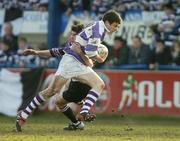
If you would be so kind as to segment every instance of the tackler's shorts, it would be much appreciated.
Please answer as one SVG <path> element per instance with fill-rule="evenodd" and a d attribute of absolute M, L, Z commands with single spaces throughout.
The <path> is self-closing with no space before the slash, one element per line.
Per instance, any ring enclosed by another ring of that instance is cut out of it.
<path fill-rule="evenodd" d="M 77 103 L 82 101 L 87 95 L 89 91 L 91 88 L 91 87 L 86 84 L 76 81 L 71 81 L 69 85 L 69 88 L 65 91 L 64 91 L 62 95 L 65 100 L 69 102 L 73 102 Z"/>

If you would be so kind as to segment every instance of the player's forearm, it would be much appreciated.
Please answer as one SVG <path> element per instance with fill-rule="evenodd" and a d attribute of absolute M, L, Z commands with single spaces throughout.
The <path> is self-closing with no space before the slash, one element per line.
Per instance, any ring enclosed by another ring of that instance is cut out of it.
<path fill-rule="evenodd" d="M 87 66 L 93 67 L 93 63 L 91 59 L 89 59 L 89 57 L 83 53 L 78 54 L 80 55 L 80 56 Z"/>
<path fill-rule="evenodd" d="M 93 67 L 93 63 L 91 59 L 89 59 L 89 58 L 84 52 L 83 53 L 79 44 L 74 43 L 72 47 L 71 46 L 71 50 L 72 50 L 78 54 L 84 62 L 85 64 L 86 65 L 92 67 Z"/>
<path fill-rule="evenodd" d="M 52 56 L 49 50 L 42 50 L 40 51 L 36 51 L 36 55 L 42 57 L 52 57 Z"/>

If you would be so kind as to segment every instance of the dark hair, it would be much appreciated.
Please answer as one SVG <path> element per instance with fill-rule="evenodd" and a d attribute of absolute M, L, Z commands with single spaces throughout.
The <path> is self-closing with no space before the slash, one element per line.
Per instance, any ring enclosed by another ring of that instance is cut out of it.
<path fill-rule="evenodd" d="M 126 45 L 126 40 L 125 40 L 120 36 L 115 36 L 114 41 L 119 41 L 123 43 L 123 45 Z"/>
<path fill-rule="evenodd" d="M 132 72 L 128 72 L 128 75 L 133 75 Z"/>
<path fill-rule="evenodd" d="M 18 41 L 22 41 L 26 43 L 27 43 L 27 39 L 24 37 L 19 37 Z"/>
<path fill-rule="evenodd" d="M 174 9 L 171 3 L 168 3 L 163 6 L 164 9 L 168 9 L 172 11 L 174 11 Z"/>
<path fill-rule="evenodd" d="M 124 42 L 124 39 L 120 36 L 115 36 L 114 40 L 118 40 L 119 41 Z"/>
<path fill-rule="evenodd" d="M 83 24 L 75 24 L 77 25 L 72 25 L 71 30 L 77 33 L 77 34 L 81 32 L 83 30 L 84 26 Z"/>
<path fill-rule="evenodd" d="M 141 41 L 141 38 L 137 35 L 136 35 L 132 37 L 132 39 L 136 38 L 137 39 L 140 41 Z"/>
<path fill-rule="evenodd" d="M 158 39 L 157 41 L 156 39 L 156 43 L 160 43 L 164 44 L 164 41 L 162 39 Z"/>
<path fill-rule="evenodd" d="M 121 24 L 122 20 L 120 16 L 116 11 L 112 10 L 111 10 L 107 12 L 106 12 L 103 17 L 102 19 L 105 23 L 107 21 L 111 24 L 115 22 L 116 23 L 117 23 Z"/>
<path fill-rule="evenodd" d="M 11 22 L 6 22 L 5 24 L 6 26 L 10 26 L 12 30 L 13 28 L 13 26 Z"/>

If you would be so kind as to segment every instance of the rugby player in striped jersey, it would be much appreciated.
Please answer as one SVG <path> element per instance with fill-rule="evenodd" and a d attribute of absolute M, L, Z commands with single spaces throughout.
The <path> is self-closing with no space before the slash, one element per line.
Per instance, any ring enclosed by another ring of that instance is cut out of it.
<path fill-rule="evenodd" d="M 55 74 L 55 78 L 47 88 L 39 93 L 32 101 L 31 109 L 27 107 L 28 110 L 35 108 L 43 102 L 50 98 L 52 96 L 59 92 L 61 89 L 69 79 L 74 78 L 81 82 L 85 83 L 91 87 L 90 91 L 88 93 L 84 104 L 81 109 L 80 114 L 77 116 L 78 120 L 84 121 L 93 119 L 94 117 L 89 114 L 91 108 L 97 100 L 103 89 L 105 85 L 102 79 L 94 72 L 90 66 L 93 64 L 91 59 L 93 59 L 100 63 L 106 60 L 98 55 L 97 49 L 104 37 L 106 33 L 110 34 L 117 31 L 119 27 L 122 22 L 122 20 L 120 16 L 117 12 L 113 11 L 108 11 L 103 17 L 103 19 L 94 23 L 87 27 L 81 32 L 76 36 L 75 42 L 71 45 L 67 45 L 64 49 L 65 54 L 63 56 L 61 60 L 57 70 Z M 28 115 L 24 111 L 20 113 L 19 112 L 18 116 L 20 120 L 17 120 L 17 125 L 21 128 L 21 120 L 26 119 Z M 62 106 L 62 96 L 58 95 L 56 99 L 56 104 L 59 110 Z M 82 51 L 80 54 L 75 51 L 79 46 Z M 89 64 L 87 67 L 85 62 L 89 62 Z"/>

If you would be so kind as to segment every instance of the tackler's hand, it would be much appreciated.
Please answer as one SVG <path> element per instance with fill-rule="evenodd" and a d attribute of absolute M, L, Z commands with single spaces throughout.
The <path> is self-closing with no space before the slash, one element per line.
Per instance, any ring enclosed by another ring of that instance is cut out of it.
<path fill-rule="evenodd" d="M 23 53 L 23 55 L 37 55 L 37 51 L 32 49 L 25 49 Z"/>

